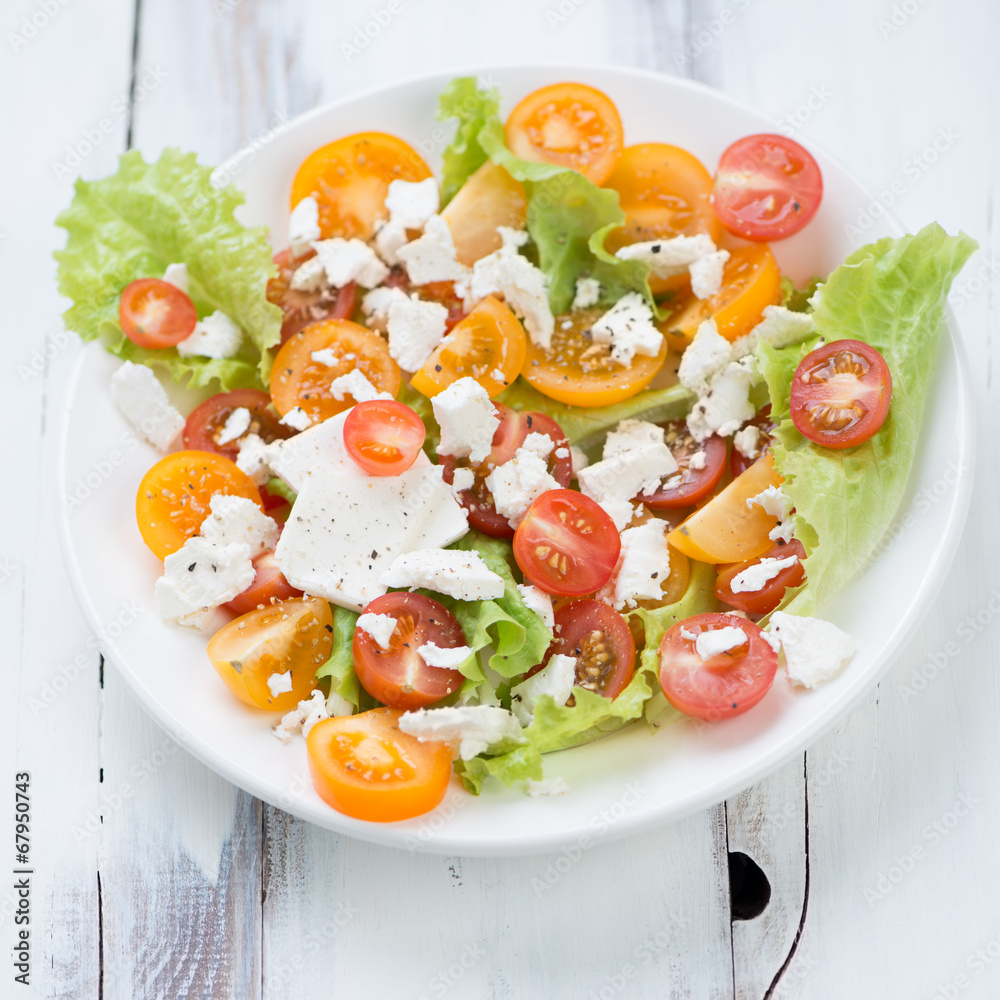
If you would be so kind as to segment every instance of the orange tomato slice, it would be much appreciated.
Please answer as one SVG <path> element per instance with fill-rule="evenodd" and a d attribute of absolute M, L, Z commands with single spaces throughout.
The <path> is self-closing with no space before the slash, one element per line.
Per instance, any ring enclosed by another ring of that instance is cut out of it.
<path fill-rule="evenodd" d="M 757 504 L 747 506 L 747 501 L 771 486 L 778 486 L 784 481 L 775 468 L 772 455 L 768 454 L 756 462 L 667 536 L 668 543 L 693 559 L 712 564 L 748 561 L 761 555 L 773 545 L 768 533 L 777 525 L 777 519 Z"/>
<path fill-rule="evenodd" d="M 589 328 L 607 311 L 602 309 L 588 309 L 557 316 L 550 348 L 545 350 L 529 342 L 521 374 L 533 387 L 546 396 L 571 405 L 590 407 L 609 405 L 630 398 L 647 386 L 664 364 L 667 354 L 666 340 L 655 357 L 637 355 L 627 368 L 610 358 L 610 349 L 605 345 L 595 344 L 588 338 Z"/>
<path fill-rule="evenodd" d="M 624 136 L 621 120 L 614 103 L 603 92 L 580 83 L 568 82 L 543 87 L 526 96 L 511 112 L 505 128 L 506 143 L 512 152 L 523 159 L 566 167 L 577 171 L 596 184 L 602 184 L 614 170 L 622 152 Z"/>
<path fill-rule="evenodd" d="M 377 390 L 396 396 L 401 384 L 401 374 L 398 366 L 390 355 L 386 341 L 370 330 L 349 320 L 331 319 L 309 325 L 291 337 L 279 350 L 271 371 L 269 387 L 273 402 L 279 413 L 284 415 L 297 406 L 301 407 L 315 423 L 324 420 L 354 405 L 355 401 L 349 394 L 336 401 L 330 389 L 331 380 L 356 369 L 366 376 Z M 312 353 L 330 347 L 338 361 L 333 367 L 312 359 Z"/>
<path fill-rule="evenodd" d="M 394 179 L 416 182 L 431 176 L 431 170 L 417 152 L 401 139 L 381 132 L 365 132 L 348 136 L 317 149 L 304 160 L 294 177 L 291 193 L 292 209 L 306 196 L 314 196 L 318 202 L 321 235 L 324 239 L 335 237 L 370 239 L 374 233 L 376 222 L 389 217 L 384 204 L 389 185 Z"/>
<path fill-rule="evenodd" d="M 488 161 L 471 175 L 441 213 L 448 224 L 456 250 L 457 259 L 464 265 L 471 266 L 478 260 L 499 249 L 503 243 L 496 227 L 506 226 L 516 229 L 524 229 L 526 220 L 527 201 L 523 185 L 498 164 Z"/>
<path fill-rule="evenodd" d="M 152 552 L 161 559 L 179 550 L 188 538 L 196 534 L 205 518 L 209 515 L 211 497 L 217 494 L 240 496 L 254 501 L 264 510 L 259 491 L 253 481 L 227 457 L 211 452 L 186 450 L 169 454 L 154 465 L 141 480 L 136 499 L 136 518 L 142 538 Z"/>
<path fill-rule="evenodd" d="M 755 244 L 733 250 L 724 268 L 722 287 L 718 294 L 706 300 L 697 299 L 689 290 L 679 295 L 669 316 L 658 324 L 671 347 L 680 352 L 692 341 L 700 324 L 709 318 L 714 318 L 720 334 L 733 342 L 746 334 L 761 321 L 765 306 L 780 303 L 782 298 L 781 273 L 773 254 L 767 244 Z"/>
<path fill-rule="evenodd" d="M 288 711 L 308 696 L 313 688 L 315 671 L 330 658 L 332 650 L 333 615 L 329 603 L 321 598 L 299 597 L 253 610 L 231 621 L 217 631 L 208 644 L 207 653 L 216 671 L 232 692 L 242 701 L 251 706 L 276 711 Z M 273 695 L 267 682 L 272 675 L 291 672 L 291 691 Z"/>
<path fill-rule="evenodd" d="M 398 729 L 399 710 L 379 708 L 354 716 L 327 719 L 313 726 L 307 737 L 308 762 L 314 786 L 321 798 L 338 811 L 354 818 L 377 822 L 389 822 L 406 819 L 428 812 L 440 803 L 446 793 L 451 771 L 451 751 L 447 743 L 422 742 Z"/>
<path fill-rule="evenodd" d="M 524 363 L 527 346 L 527 338 L 522 324 L 508 307 L 494 296 L 487 296 L 479 302 L 469 314 L 457 324 L 411 380 L 412 388 L 431 398 L 462 377 L 471 377 L 486 389 L 491 398 L 498 395 L 515 380 Z"/>

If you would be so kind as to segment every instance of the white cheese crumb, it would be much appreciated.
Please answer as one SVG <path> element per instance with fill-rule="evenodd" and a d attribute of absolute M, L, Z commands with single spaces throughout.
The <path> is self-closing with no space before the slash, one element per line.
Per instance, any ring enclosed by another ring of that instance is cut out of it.
<path fill-rule="evenodd" d="M 387 587 L 416 589 L 425 588 L 465 601 L 497 598 L 505 593 L 504 579 L 489 569 L 477 552 L 439 549 L 423 549 L 401 554 L 379 578 L 379 583 Z"/>
<path fill-rule="evenodd" d="M 399 620 L 390 615 L 368 612 L 360 616 L 357 621 L 356 626 L 371 637 L 379 647 L 386 650 L 390 648 L 391 639 Z"/>
<path fill-rule="evenodd" d="M 264 485 L 271 477 L 270 459 L 271 454 L 269 445 L 255 433 L 248 433 L 239 443 L 239 452 L 236 461 L 237 466 L 259 486 Z"/>
<path fill-rule="evenodd" d="M 495 508 L 500 515 L 507 518 L 512 527 L 517 527 L 524 518 L 533 502 L 545 492 L 560 488 L 558 481 L 549 473 L 546 461 L 535 451 L 522 445 L 515 453 L 512 459 L 496 467 L 484 482 L 492 494 Z M 551 450 L 551 439 L 543 435 L 533 435 L 547 441 Z"/>
<path fill-rule="evenodd" d="M 688 629 L 682 625 L 680 630 L 680 634 L 681 638 L 694 642 L 697 638 L 697 634 Z"/>
<path fill-rule="evenodd" d="M 418 648 L 417 653 L 427 666 L 434 668 L 455 670 L 473 654 L 473 650 L 469 646 L 463 645 L 455 647 L 440 647 L 432 642 L 427 642 Z"/>
<path fill-rule="evenodd" d="M 533 797 L 546 796 L 556 796 L 566 794 L 570 789 L 568 783 L 560 775 L 550 778 L 538 780 L 528 778 L 526 782 L 526 791 L 528 795 Z"/>
<path fill-rule="evenodd" d="M 783 570 L 795 565 L 798 561 L 798 557 L 794 554 L 784 559 L 774 558 L 764 558 L 735 576 L 730 583 L 730 588 L 733 593 L 751 593 L 760 591 L 767 583 L 778 576 Z"/>
<path fill-rule="evenodd" d="M 197 323 L 190 336 L 176 345 L 176 349 L 181 356 L 201 356 L 217 359 L 229 358 L 238 351 L 242 342 L 242 332 L 237 324 L 225 313 L 217 310 Z"/>
<path fill-rule="evenodd" d="M 633 419 L 627 419 L 619 422 L 615 429 L 609 432 L 604 443 L 602 455 L 604 459 L 624 454 L 633 449 L 648 445 L 665 444 L 665 433 L 664 428 L 651 422 Z"/>
<path fill-rule="evenodd" d="M 691 455 L 688 461 L 688 469 L 695 471 L 701 471 L 706 467 L 707 461 L 707 453 L 703 450 L 699 450 Z"/>
<path fill-rule="evenodd" d="M 611 359 L 626 367 L 631 364 L 636 354 L 655 357 L 661 349 L 663 336 L 654 323 L 652 311 L 642 296 L 637 292 L 630 292 L 624 296 L 591 327 L 592 342 L 611 346 Z"/>
<path fill-rule="evenodd" d="M 544 459 L 549 457 L 552 453 L 554 449 L 554 440 L 546 434 L 535 432 L 530 432 L 520 446 L 520 448 L 533 453 L 539 457 Z"/>
<path fill-rule="evenodd" d="M 577 661 L 575 657 L 559 654 L 554 654 L 543 669 L 510 689 L 512 710 L 523 727 L 531 724 L 538 697 L 549 695 L 558 707 L 565 705 L 575 685 Z"/>
<path fill-rule="evenodd" d="M 409 238 L 405 226 L 398 222 L 390 220 L 379 220 L 376 224 L 374 240 L 374 247 L 380 258 L 388 265 L 402 264 L 398 251 L 407 244 Z"/>
<path fill-rule="evenodd" d="M 755 425 L 749 424 L 734 435 L 733 440 L 733 447 L 750 461 L 754 461 L 760 454 L 761 449 L 759 445 L 760 433 L 759 428 Z"/>
<path fill-rule="evenodd" d="M 524 739 L 520 725 L 511 713 L 501 708 L 486 705 L 421 709 L 404 713 L 398 721 L 399 729 L 421 741 L 459 742 L 458 753 L 461 760 L 468 760 L 493 747 L 509 742 L 522 743 Z"/>
<path fill-rule="evenodd" d="M 202 523 L 199 532 L 202 537 L 220 546 L 242 543 L 248 546 L 252 558 L 274 548 L 280 533 L 278 523 L 264 513 L 256 503 L 248 498 L 223 494 L 214 494 L 210 500 L 210 513 Z"/>
<path fill-rule="evenodd" d="M 438 454 L 459 457 L 468 457 L 473 464 L 483 462 L 491 451 L 493 437 L 499 425 L 499 418 L 487 392 L 480 384 L 470 377 L 462 377 L 432 398 L 432 410 L 441 430 L 441 440 L 437 448 Z"/>
<path fill-rule="evenodd" d="M 282 673 L 275 672 L 269 675 L 266 682 L 271 693 L 272 697 L 276 698 L 280 695 L 292 691 L 292 678 L 291 671 L 288 670 Z"/>
<path fill-rule="evenodd" d="M 721 289 L 724 267 L 730 256 L 729 252 L 725 250 L 718 250 L 701 256 L 690 264 L 688 269 L 690 274 L 692 291 L 697 298 L 704 300 L 717 295 Z"/>
<path fill-rule="evenodd" d="M 330 389 L 334 399 L 338 401 L 343 401 L 347 395 L 351 395 L 356 402 L 364 402 L 377 399 L 391 399 L 391 394 L 379 392 L 363 372 L 358 369 L 354 369 L 346 374 L 334 378 L 330 384 Z"/>
<path fill-rule="evenodd" d="M 202 536 L 193 536 L 177 551 L 167 556 L 164 561 L 164 574 L 156 581 L 155 596 L 161 618 L 181 624 L 199 624 L 192 617 L 231 600 L 253 583 L 255 573 L 251 560 L 250 545 L 239 543 L 220 545 Z"/>
<path fill-rule="evenodd" d="M 339 361 L 332 348 L 329 347 L 311 352 L 310 356 L 312 361 L 323 364 L 329 367 L 333 367 L 337 365 Z"/>
<path fill-rule="evenodd" d="M 640 599 L 659 599 L 662 595 L 662 584 L 670 575 L 670 560 L 666 537 L 667 522 L 655 518 L 641 525 L 624 530 L 621 535 L 621 555 L 614 586 L 613 607 L 617 610 L 634 607 Z"/>
<path fill-rule="evenodd" d="M 585 452 L 577 446 L 570 446 L 570 452 L 572 471 L 572 476 L 577 477 L 579 472 L 588 467 L 590 462 Z"/>
<path fill-rule="evenodd" d="M 707 393 L 711 380 L 728 365 L 732 358 L 732 347 L 729 341 L 718 332 L 717 325 L 712 318 L 700 324 L 694 338 L 682 355 L 678 371 L 678 379 L 684 387 L 699 395 Z"/>
<path fill-rule="evenodd" d="M 167 267 L 164 273 L 162 280 L 174 286 L 186 294 L 189 292 L 189 277 L 186 263 L 171 263 Z"/>
<path fill-rule="evenodd" d="M 538 615 L 546 626 L 550 629 L 554 627 L 554 614 L 552 596 L 535 586 L 527 584 L 518 584 L 517 588 L 526 607 Z"/>
<path fill-rule="evenodd" d="M 506 386 L 507 382 L 506 377 L 503 371 L 499 368 L 496 368 L 490 372 L 490 378 Z"/>
<path fill-rule="evenodd" d="M 289 286 L 293 291 L 310 292 L 320 292 L 328 287 L 327 273 L 320 256 L 313 256 L 306 260 L 296 268 L 291 277 Z"/>
<path fill-rule="evenodd" d="M 313 246 L 326 273 L 327 279 L 332 287 L 339 288 L 353 281 L 366 288 L 373 288 L 385 280 L 389 273 L 389 269 L 379 258 L 371 247 L 359 238 L 345 239 L 339 236 L 331 239 L 314 242 Z"/>
<path fill-rule="evenodd" d="M 645 443 L 612 455 L 580 471 L 577 478 L 582 492 L 600 503 L 611 498 L 631 500 L 641 494 L 651 494 L 659 489 L 663 478 L 677 471 L 677 463 L 669 447 L 664 443 Z"/>
<path fill-rule="evenodd" d="M 788 543 L 794 539 L 794 522 L 790 518 L 779 522 L 769 533 L 769 537 L 772 541 Z"/>
<path fill-rule="evenodd" d="M 617 531 L 621 532 L 626 529 L 632 520 L 638 507 L 633 505 L 628 499 L 617 497 L 607 497 L 597 501 L 599 505 L 611 518 Z"/>
<path fill-rule="evenodd" d="M 715 244 L 707 234 L 697 234 L 693 236 L 679 236 L 664 240 L 649 241 L 627 245 L 616 251 L 616 256 L 623 260 L 639 260 L 649 265 L 656 277 L 664 278 L 683 273 L 698 259 L 716 251 Z"/>
<path fill-rule="evenodd" d="M 601 293 L 601 285 L 598 280 L 588 277 L 577 278 L 575 289 L 575 296 L 571 305 L 572 310 L 586 309 L 596 305 L 599 301 Z"/>
<path fill-rule="evenodd" d="M 744 645 L 749 641 L 743 629 L 735 626 L 725 626 L 725 627 L 708 631 L 703 631 L 698 634 L 695 643 L 696 652 L 700 659 L 704 661 Z"/>
<path fill-rule="evenodd" d="M 830 679 L 854 656 L 855 648 L 851 637 L 831 623 L 817 618 L 801 617 L 777 611 L 771 616 L 770 630 L 778 639 L 784 652 L 788 679 L 793 685 L 814 688 Z"/>
<path fill-rule="evenodd" d="M 362 298 L 361 307 L 362 311 L 369 323 L 385 323 L 388 319 L 389 311 L 394 302 L 401 301 L 408 301 L 408 296 L 399 287 L 391 287 L 381 286 L 368 291 Z"/>
<path fill-rule="evenodd" d="M 801 342 L 815 331 L 815 322 L 812 314 L 793 311 L 782 306 L 770 305 L 764 308 L 762 321 L 747 334 L 733 343 L 733 358 L 739 358 L 753 352 L 759 343 L 766 343 L 777 349 Z"/>
<path fill-rule="evenodd" d="M 562 459 L 571 458 L 571 450 L 567 447 L 560 447 L 555 450 L 554 454 L 557 459 Z"/>
<path fill-rule="evenodd" d="M 404 245 L 397 252 L 398 258 L 403 262 L 412 283 L 417 286 L 439 281 L 454 281 L 464 278 L 466 270 L 457 259 L 453 237 L 446 221 L 438 214 L 430 216 L 424 227 L 424 232 L 419 238 Z"/>
<path fill-rule="evenodd" d="M 231 411 L 216 441 L 217 445 L 225 445 L 241 437 L 249 428 L 252 420 L 250 412 L 246 407 L 238 407 Z"/>
<path fill-rule="evenodd" d="M 746 500 L 746 504 L 749 509 L 758 504 L 767 514 L 775 517 L 780 521 L 786 518 L 792 507 L 792 503 L 781 487 L 771 485 L 753 497 Z"/>
<path fill-rule="evenodd" d="M 185 419 L 170 403 L 166 391 L 148 366 L 125 361 L 111 376 L 111 395 L 120 410 L 138 434 L 160 450 L 166 451 L 184 427 Z"/>
<path fill-rule="evenodd" d="M 445 333 L 448 314 L 448 309 L 440 303 L 422 300 L 415 296 L 394 298 L 389 307 L 387 315 L 387 325 L 390 355 L 405 372 L 415 372 L 422 367 L 440 343 Z"/>
<path fill-rule="evenodd" d="M 751 370 L 741 363 L 731 362 L 713 378 L 708 393 L 695 403 L 687 419 L 687 429 L 698 443 L 703 442 L 714 433 L 725 437 L 733 434 L 745 423 L 754 417 L 756 411 L 749 398 L 754 378 Z"/>
<path fill-rule="evenodd" d="M 313 725 L 327 718 L 353 715 L 354 708 L 350 703 L 333 692 L 329 699 L 325 698 L 321 690 L 315 689 L 309 698 L 300 702 L 297 707 L 284 715 L 279 723 L 272 730 L 274 736 L 282 742 L 288 744 L 294 735 L 299 734 L 306 738 Z"/>
<path fill-rule="evenodd" d="M 440 200 L 437 180 L 431 176 L 422 181 L 413 182 L 397 179 L 390 182 L 384 204 L 390 215 L 390 220 L 409 230 L 422 230 L 430 218 L 438 212 Z"/>
<path fill-rule="evenodd" d="M 292 252 L 296 256 L 300 256 L 307 252 L 314 241 L 318 241 L 321 236 L 319 221 L 319 206 L 314 196 L 307 196 L 299 201 L 291 213 L 289 220 L 289 242 Z"/>
<path fill-rule="evenodd" d="M 280 421 L 282 425 L 288 426 L 296 430 L 301 431 L 307 430 L 312 424 L 312 420 L 306 412 L 299 406 L 295 406 L 289 412 L 284 415 Z"/>
<path fill-rule="evenodd" d="M 460 493 L 470 489 L 474 486 L 476 477 L 474 472 L 471 468 L 459 467 L 454 469 L 452 486 L 454 493 Z"/>

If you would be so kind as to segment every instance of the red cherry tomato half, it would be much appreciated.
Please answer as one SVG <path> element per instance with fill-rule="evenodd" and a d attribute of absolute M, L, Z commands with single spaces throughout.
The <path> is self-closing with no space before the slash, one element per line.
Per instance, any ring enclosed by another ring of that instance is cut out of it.
<path fill-rule="evenodd" d="M 328 289 L 321 291 L 302 291 L 291 289 L 290 283 L 295 270 L 305 261 L 315 256 L 315 251 L 311 250 L 299 257 L 294 256 L 289 248 L 276 254 L 273 259 L 279 274 L 267 282 L 267 300 L 282 308 L 283 316 L 280 344 L 284 343 L 306 326 L 314 322 L 329 319 L 350 319 L 356 311 L 358 302 L 358 291 L 355 282 L 349 282 L 339 289 Z"/>
<path fill-rule="evenodd" d="M 485 480 L 496 467 L 510 461 L 529 433 L 540 433 L 549 437 L 554 443 L 553 451 L 547 460 L 548 471 L 562 487 L 568 487 L 572 477 L 572 463 L 566 438 L 556 421 L 544 414 L 536 412 L 516 411 L 500 403 L 493 403 L 501 422 L 493 437 L 491 454 L 481 463 L 471 467 L 466 459 L 457 460 L 451 456 L 440 456 L 444 480 L 450 484 L 454 481 L 455 469 L 461 467 L 472 468 L 476 478 L 471 488 L 460 493 L 459 500 L 468 511 L 470 526 L 493 537 L 512 538 L 515 532 L 507 519 L 496 511 L 493 498 Z M 565 456 L 555 455 L 559 450 L 565 450 Z"/>
<path fill-rule="evenodd" d="M 195 307 L 188 295 L 175 286 L 160 279 L 146 278 L 131 282 L 122 293 L 119 306 L 119 321 L 125 336 L 139 346 L 152 349 L 169 348 L 188 338 L 193 332 L 198 320 Z"/>
<path fill-rule="evenodd" d="M 255 576 L 250 586 L 225 606 L 241 616 L 263 605 L 270 605 L 273 600 L 280 601 L 302 596 L 302 591 L 291 586 L 286 579 L 278 566 L 273 552 L 269 551 L 262 554 L 253 561 Z"/>
<path fill-rule="evenodd" d="M 756 624 L 734 615 L 709 613 L 694 616 L 675 624 L 664 635 L 659 648 L 659 680 L 665 695 L 673 706 L 687 715 L 709 722 L 730 718 L 747 711 L 759 702 L 771 687 L 778 666 L 778 656 Z M 702 660 L 696 650 L 695 641 L 682 635 L 682 630 L 695 636 L 728 627 L 740 628 L 747 640 L 739 646 Z"/>
<path fill-rule="evenodd" d="M 756 134 L 738 140 L 726 149 L 720 159 L 713 189 L 713 202 L 716 214 L 726 230 L 735 235 L 752 241 L 767 242 L 784 239 L 801 230 L 814 216 L 822 201 L 823 183 L 820 168 L 814 159 L 801 145 L 786 137 L 774 134 Z"/>
<path fill-rule="evenodd" d="M 396 400 L 369 400 L 353 406 L 345 419 L 343 432 L 345 447 L 350 455 L 366 474 L 373 476 L 398 475 L 411 467 L 422 447 L 427 432 L 423 421 L 413 409 Z"/>
<path fill-rule="evenodd" d="M 194 409 L 187 419 L 183 432 L 183 440 L 186 449 L 213 452 L 224 455 L 234 461 L 238 457 L 240 443 L 247 433 L 255 433 L 267 442 L 287 438 L 295 433 L 294 429 L 280 423 L 280 418 L 272 406 L 270 396 L 264 391 L 253 389 L 240 389 L 214 395 Z M 226 436 L 224 432 L 227 422 L 234 411 L 240 408 L 249 410 L 250 422 L 246 430 L 237 437 L 220 445 L 219 440 Z"/>
<path fill-rule="evenodd" d="M 566 604 L 555 612 L 554 641 L 546 654 L 545 663 L 552 655 L 561 654 L 577 658 L 575 686 L 585 688 L 610 699 L 615 698 L 627 685 L 633 676 L 635 660 L 635 646 L 631 630 L 623 616 L 601 601 L 582 599 Z"/>
<path fill-rule="evenodd" d="M 767 403 L 750 422 L 743 427 L 754 427 L 757 431 L 757 446 L 759 450 L 758 454 L 752 459 L 748 458 L 734 446 L 730 454 L 730 468 L 733 479 L 737 478 L 761 457 L 771 452 L 772 434 L 776 424 L 770 419 L 771 405 Z"/>
<path fill-rule="evenodd" d="M 391 708 L 410 710 L 431 705 L 457 690 L 465 680 L 458 670 L 427 666 L 417 650 L 428 642 L 442 648 L 464 646 L 466 642 L 461 626 L 452 614 L 437 601 L 417 593 L 393 592 L 374 599 L 364 608 L 364 613 L 388 615 L 398 620 L 388 649 L 382 649 L 367 632 L 357 628 L 353 641 L 353 655 L 356 674 L 361 684 L 372 697 Z"/>
<path fill-rule="evenodd" d="M 666 443 L 670 447 L 678 465 L 679 484 L 670 489 L 662 489 L 649 496 L 643 495 L 635 500 L 654 510 L 680 509 L 693 506 L 713 492 L 721 479 L 725 468 L 727 449 L 726 441 L 715 434 L 699 445 L 688 432 L 684 421 L 675 421 L 664 425 Z M 698 453 L 702 454 L 701 467 L 697 469 L 691 467 L 691 459 Z"/>
<path fill-rule="evenodd" d="M 888 413 L 892 389 L 891 375 L 885 361 L 875 348 L 858 340 L 841 340 L 825 344 L 803 358 L 794 372 L 790 394 L 791 415 L 796 428 L 810 440 L 826 448 L 843 449 L 864 443 L 882 427 Z"/>
<path fill-rule="evenodd" d="M 595 592 L 609 580 L 617 563 L 621 547 L 620 536 L 610 516 L 593 500 L 573 490 L 559 489 L 545 492 L 535 500 L 515 533 L 513 547 L 515 559 L 525 577 L 548 593 L 565 596 L 578 596 Z"/>
<path fill-rule="evenodd" d="M 767 615 L 780 604 L 787 588 L 799 586 L 805 578 L 805 569 L 802 562 L 806 556 L 805 549 L 797 539 L 787 543 L 777 544 L 760 556 L 750 561 L 720 566 L 715 591 L 719 600 L 737 609 L 756 615 Z M 750 567 L 759 563 L 764 559 L 786 559 L 794 555 L 799 561 L 781 571 L 758 590 L 734 592 L 731 586 L 734 578 Z"/>

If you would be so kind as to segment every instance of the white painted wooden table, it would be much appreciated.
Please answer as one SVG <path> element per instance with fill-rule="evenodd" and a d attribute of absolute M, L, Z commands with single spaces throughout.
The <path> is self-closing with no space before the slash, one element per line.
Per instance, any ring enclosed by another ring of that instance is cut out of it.
<path fill-rule="evenodd" d="M 431 0 L 5 0 L 0 13 L 0 274 L 4 274 L 2 391 L 7 406 L 0 581 L 4 635 L 0 780 L 31 772 L 31 986 L 13 982 L 17 875 L 0 878 L 0 997 L 210 998 L 442 997 L 944 998 L 1000 996 L 1000 855 L 995 849 L 1000 810 L 997 452 L 997 247 L 993 204 L 997 193 L 1000 8 L 993 0 L 509 0 L 502 4 Z M 830 735 L 767 781 L 715 809 L 638 839 L 540 858 L 484 860 L 423 856 L 372 847 L 306 825 L 239 792 L 174 746 L 103 667 L 63 572 L 55 524 L 56 413 L 77 348 L 61 331 L 50 252 L 62 241 L 51 220 L 69 200 L 74 175 L 106 175 L 129 142 L 153 156 L 167 143 L 194 149 L 212 163 L 318 103 L 407 76 L 488 61 L 606 61 L 691 76 L 763 109 L 785 127 L 839 155 L 912 228 L 935 218 L 952 231 L 962 227 L 982 242 L 953 295 L 971 365 L 981 435 L 975 493 L 965 541 L 938 599 L 878 690 Z M 773 886 L 770 904 L 756 920 L 731 921 L 726 851 L 743 851 L 759 862 Z M 0 825 L 0 868 L 14 869 L 12 789 Z M 377 10 L 395 11 L 363 49 L 354 40 Z"/>

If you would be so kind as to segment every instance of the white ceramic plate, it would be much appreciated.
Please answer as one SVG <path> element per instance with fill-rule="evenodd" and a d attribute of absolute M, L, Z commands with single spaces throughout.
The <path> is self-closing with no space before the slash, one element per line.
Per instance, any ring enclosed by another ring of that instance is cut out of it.
<path fill-rule="evenodd" d="M 82 352 L 65 415 L 61 485 L 67 558 L 85 614 L 102 641 L 102 649 L 149 712 L 179 742 L 212 769 L 255 795 L 317 824 L 373 842 L 440 853 L 498 855 L 551 851 L 587 838 L 609 838 L 646 829 L 717 803 L 759 779 L 806 747 L 854 706 L 887 667 L 894 652 L 932 601 L 958 543 L 969 500 L 974 437 L 963 365 L 954 335 L 946 339 L 908 494 L 888 543 L 863 576 L 824 610 L 824 615 L 853 634 L 859 653 L 844 673 L 816 692 L 793 691 L 781 675 L 763 704 L 742 717 L 712 726 L 684 722 L 652 736 L 642 724 L 603 741 L 546 757 L 546 775 L 564 775 L 572 790 L 561 797 L 535 798 L 497 787 L 474 799 L 454 780 L 444 804 L 427 817 L 391 825 L 368 824 L 342 816 L 325 805 L 310 787 L 302 739 L 284 747 L 269 733 L 276 716 L 249 710 L 232 698 L 206 661 L 204 634 L 165 625 L 154 612 L 153 585 L 162 568 L 141 542 L 133 514 L 136 485 L 158 454 L 134 437 L 111 401 L 107 385 L 117 362 L 93 344 Z M 277 248 L 284 244 L 290 182 L 300 161 L 315 147 L 355 131 L 382 130 L 406 138 L 437 168 L 444 140 L 433 110 L 450 74 L 398 84 L 319 109 L 286 126 L 267 146 L 239 155 L 223 168 L 246 193 L 243 221 L 271 225 Z M 607 91 L 620 110 L 629 143 L 660 140 L 687 148 L 712 169 L 724 148 L 741 135 L 774 129 L 772 121 L 707 88 L 690 82 L 621 68 L 563 67 L 497 68 L 482 73 L 502 89 L 506 111 L 527 92 L 560 79 L 580 79 Z M 832 159 L 815 149 L 827 185 L 821 210 L 803 233 L 774 246 L 783 269 L 798 281 L 831 271 L 854 246 L 844 229 L 874 197 Z M 885 219 L 865 233 L 865 239 L 900 232 L 894 222 Z"/>

